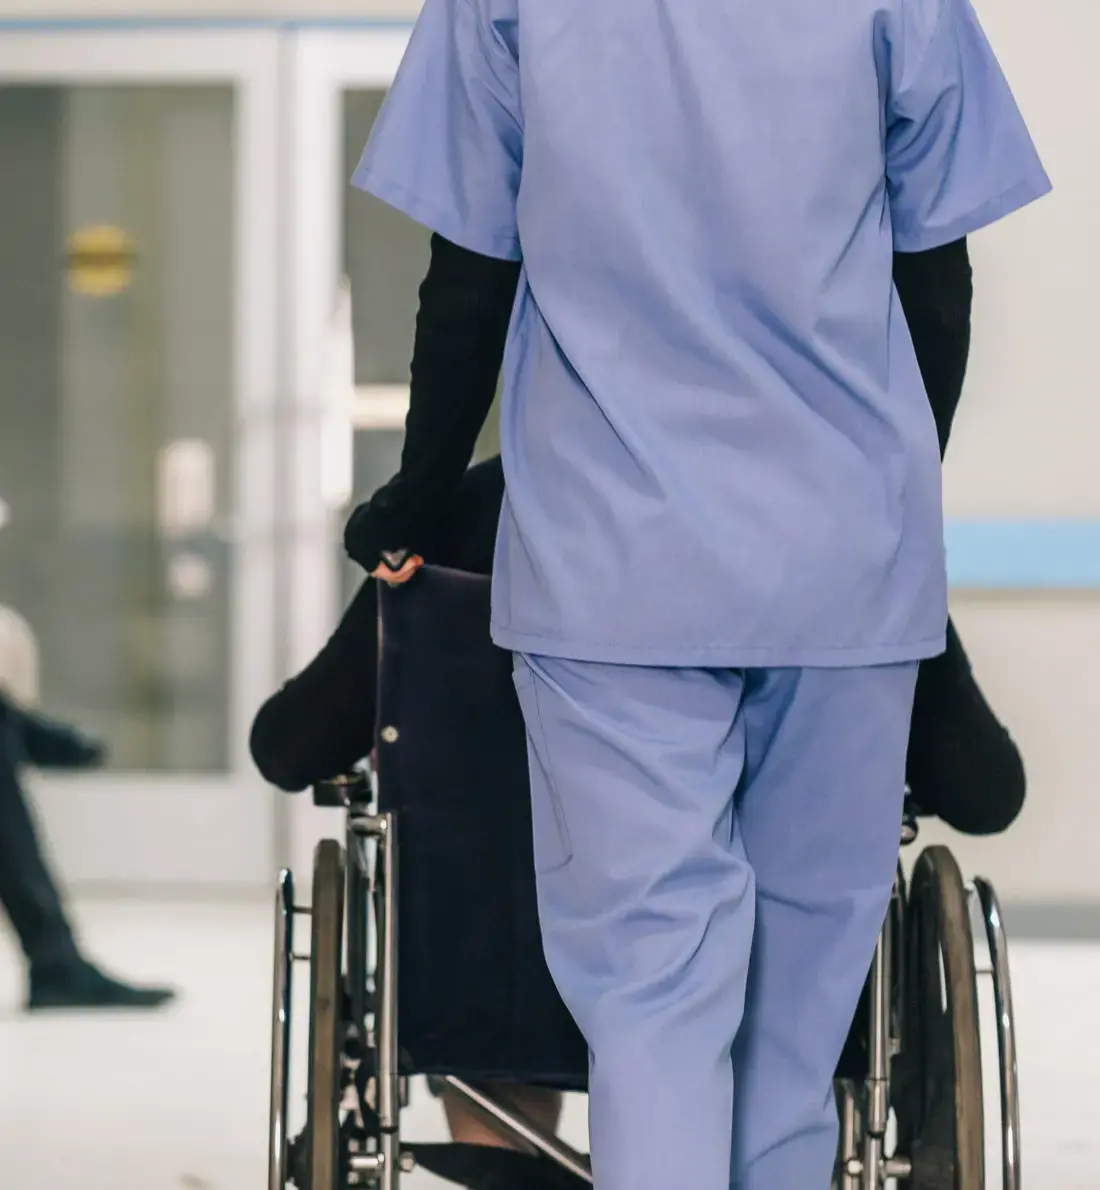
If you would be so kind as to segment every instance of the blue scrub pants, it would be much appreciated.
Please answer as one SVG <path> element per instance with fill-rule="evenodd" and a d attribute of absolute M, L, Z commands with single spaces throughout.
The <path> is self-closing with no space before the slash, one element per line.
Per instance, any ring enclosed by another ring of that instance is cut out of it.
<path fill-rule="evenodd" d="M 906 747 L 917 663 L 856 669 L 716 670 L 656 669 L 517 655 L 515 679 L 528 731 L 540 917 L 548 968 L 590 1047 L 590 1127 L 595 1190 L 828 1190 L 836 1151 L 837 1119 L 831 1081 L 865 981 L 894 880 L 903 803 Z"/>

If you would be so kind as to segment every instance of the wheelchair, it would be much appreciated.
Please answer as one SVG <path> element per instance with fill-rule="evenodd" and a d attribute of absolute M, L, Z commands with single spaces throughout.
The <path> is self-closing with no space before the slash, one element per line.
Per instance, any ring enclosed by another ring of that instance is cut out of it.
<path fill-rule="evenodd" d="M 567 1189 L 593 1184 L 589 1159 L 492 1096 L 485 1084 L 515 1083 L 583 1092 L 587 1079 L 587 1048 L 553 984 L 542 954 L 537 917 L 524 728 L 512 685 L 510 657 L 490 644 L 488 579 L 427 567 L 402 588 L 379 587 L 380 669 L 375 753 L 359 770 L 314 787 L 314 800 L 343 813 L 343 842 L 327 838 L 316 847 L 310 906 L 296 903 L 292 874 L 280 874 L 276 902 L 268 1190 L 340 1190 L 359 1186 L 393 1190 L 418 1165 L 460 1185 L 478 1186 L 463 1146 L 408 1144 L 401 1136 L 408 1078 L 423 1074 L 485 1115 L 520 1150 L 507 1158 L 528 1163 L 518 1185 Z M 908 875 L 900 859 L 890 906 L 835 1081 L 840 1128 L 833 1190 L 878 1190 L 886 1186 L 924 1190 L 1020 1190 L 1020 1131 L 1013 1013 L 1004 925 L 994 890 L 984 879 L 965 883 L 949 850 L 933 845 L 918 856 Z M 306 1129 L 292 1141 L 286 1134 L 295 922 L 307 914 L 310 922 Z M 907 804 L 901 841 L 902 856 L 918 840 L 919 810 Z"/>

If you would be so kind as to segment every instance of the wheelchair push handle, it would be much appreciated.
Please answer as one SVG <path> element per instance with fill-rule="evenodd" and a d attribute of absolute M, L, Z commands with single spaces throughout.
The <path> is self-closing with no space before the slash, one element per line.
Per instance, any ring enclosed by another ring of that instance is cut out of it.
<path fill-rule="evenodd" d="M 370 790 L 370 782 L 368 774 L 362 771 L 354 771 L 319 782 L 312 786 L 312 799 L 315 806 L 326 808 L 345 808 L 369 800 Z"/>

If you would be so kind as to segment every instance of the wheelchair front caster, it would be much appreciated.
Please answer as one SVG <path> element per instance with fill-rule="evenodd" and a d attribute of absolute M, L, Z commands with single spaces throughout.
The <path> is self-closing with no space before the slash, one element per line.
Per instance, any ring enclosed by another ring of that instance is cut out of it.
<path fill-rule="evenodd" d="M 342 962 L 345 875 L 343 850 L 337 842 L 324 839 L 315 851 L 311 910 L 311 935 L 307 1121 L 304 1131 L 291 1141 L 287 1134 L 288 1106 L 288 1071 L 291 1031 L 292 971 L 296 956 L 293 950 L 295 916 L 306 911 L 295 906 L 293 878 L 289 872 L 281 873 L 276 904 L 275 970 L 273 1010 L 268 1190 L 285 1190 L 289 1183 L 299 1190 L 342 1190 L 347 1185 L 349 1140 L 341 1124 L 342 1081 L 346 1018 Z"/>

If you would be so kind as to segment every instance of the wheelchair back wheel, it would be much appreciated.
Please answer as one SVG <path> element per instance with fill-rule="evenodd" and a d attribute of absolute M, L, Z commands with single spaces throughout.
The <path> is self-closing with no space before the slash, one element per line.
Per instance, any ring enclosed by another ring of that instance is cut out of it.
<path fill-rule="evenodd" d="M 907 935 L 905 1030 L 894 1097 L 899 1131 L 899 1150 L 908 1154 L 913 1165 L 909 1186 L 917 1190 L 984 1190 L 984 1144 L 982 1071 L 974 951 L 966 889 L 958 866 L 948 849 L 935 845 L 924 851 L 915 864 L 910 884 Z"/>
<path fill-rule="evenodd" d="M 316 849 L 313 876 L 311 926 L 308 1092 L 307 1148 L 308 1190 L 342 1190 L 343 1178 L 340 1156 L 341 1049 L 344 1037 L 342 963 L 343 918 L 345 884 L 343 851 L 335 840 L 323 840 Z"/>

